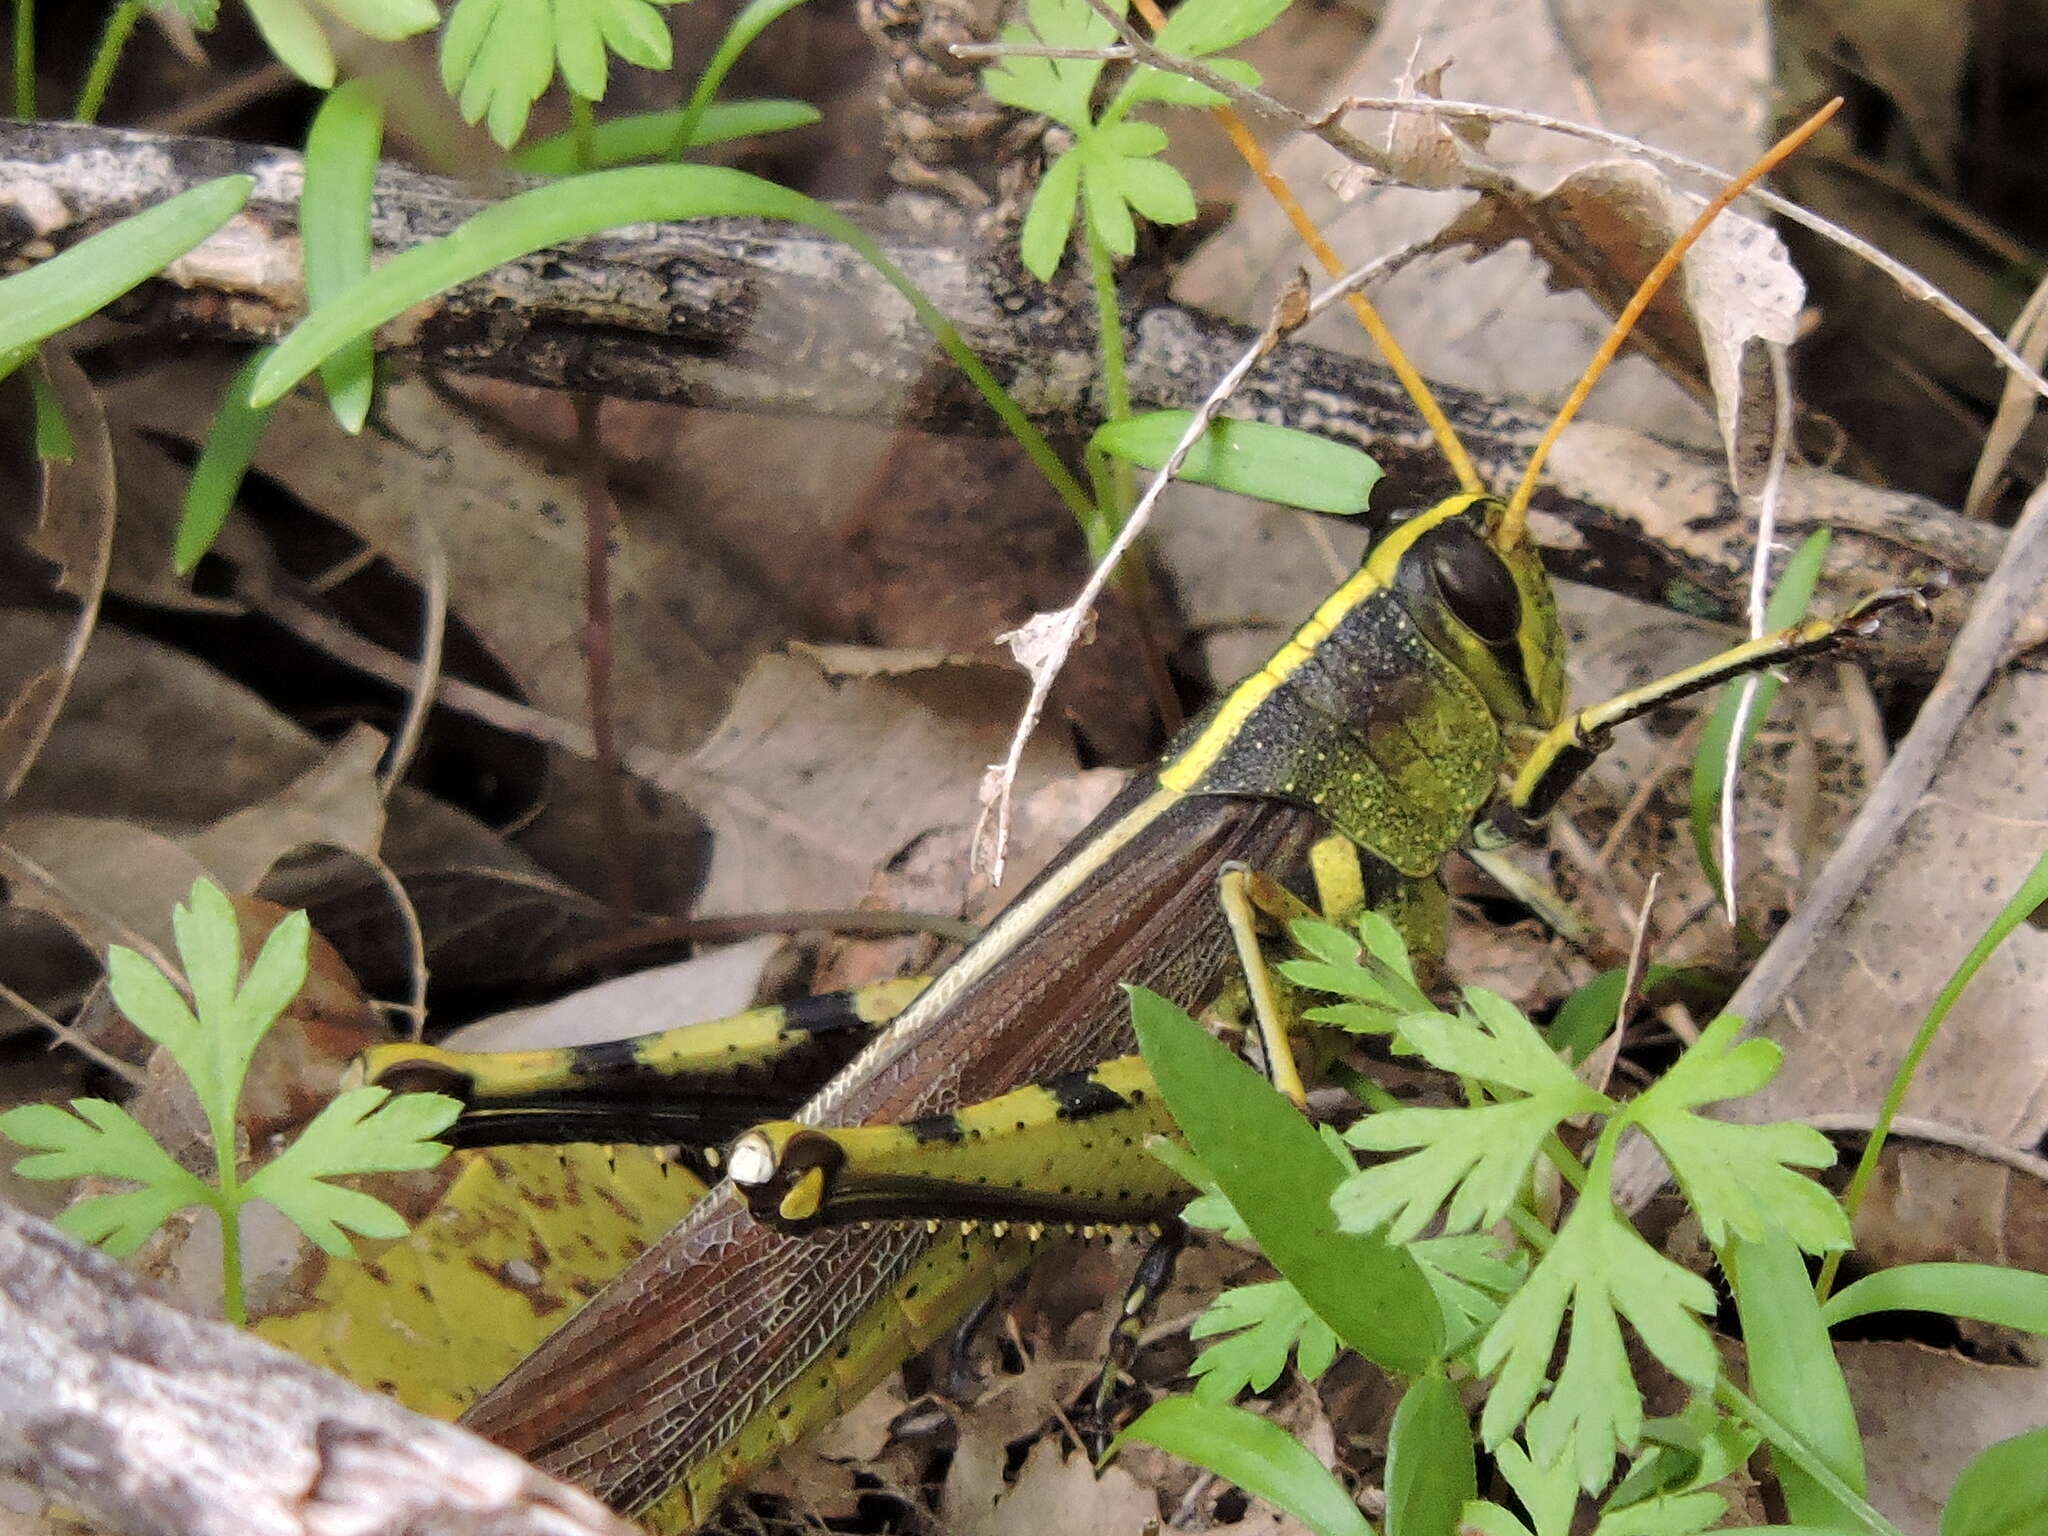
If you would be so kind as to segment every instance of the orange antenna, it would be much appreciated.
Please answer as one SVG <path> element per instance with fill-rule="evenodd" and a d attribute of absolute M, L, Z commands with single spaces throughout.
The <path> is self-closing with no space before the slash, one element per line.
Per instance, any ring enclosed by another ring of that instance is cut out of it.
<path fill-rule="evenodd" d="M 1761 158 L 1722 189 L 1646 275 L 1539 442 L 1510 500 L 1497 537 L 1504 546 L 1519 542 L 1524 535 L 1527 510 L 1542 467 L 1559 436 L 1581 408 L 1590 390 L 1614 359 L 1633 327 L 1692 247 L 1720 213 L 1750 187 L 1796 151 L 1844 104 L 1837 96 L 1774 145 Z"/>
<path fill-rule="evenodd" d="M 1353 291 L 1344 299 L 1420 413 L 1464 492 L 1485 491 L 1484 481 L 1426 381 L 1402 349 L 1376 308 L 1361 292 Z M 1342 277 L 1348 270 L 1240 118 L 1223 107 L 1214 113 L 1245 162 L 1283 210 L 1297 234 L 1332 278 Z"/>
<path fill-rule="evenodd" d="M 1352 291 L 1345 301 L 1415 406 L 1464 492 L 1480 493 L 1487 489 L 1469 454 L 1424 378 L 1401 348 L 1376 308 L 1360 292 Z M 1286 215 L 1298 235 L 1330 277 L 1341 278 L 1349 270 L 1276 169 L 1241 117 L 1227 103 L 1211 110 L 1244 161 Z M 1155 0 L 1135 0 L 1135 7 L 1156 34 L 1168 19 Z"/>

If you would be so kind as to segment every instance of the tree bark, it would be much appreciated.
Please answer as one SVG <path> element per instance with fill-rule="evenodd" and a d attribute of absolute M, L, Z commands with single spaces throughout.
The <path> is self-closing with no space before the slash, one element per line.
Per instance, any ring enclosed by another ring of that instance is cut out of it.
<path fill-rule="evenodd" d="M 518 259 L 425 303 L 385 330 L 380 345 L 426 366 L 687 406 L 886 420 L 957 434 L 995 431 L 993 419 L 902 301 L 854 252 L 829 237 L 795 225 L 737 218 L 629 227 Z M 0 255 L 29 262 L 210 177 L 241 171 L 258 182 L 247 209 L 228 227 L 116 307 L 117 316 L 164 331 L 252 343 L 274 340 L 304 312 L 296 217 L 302 163 L 294 151 L 65 124 L 0 123 Z M 1719 618 L 1742 612 L 1752 545 L 1719 459 L 1612 427 L 1581 423 L 1565 433 L 1537 502 L 1539 533 L 1559 574 Z M 895 226 L 868 214 L 877 236 L 1050 435 L 1079 438 L 1098 420 L 1093 309 L 1084 291 L 1030 282 L 1009 252 L 957 231 Z M 1789 540 L 1822 523 L 1838 531 L 1819 605 L 1838 608 L 1876 586 L 1914 583 L 1943 568 L 1958 579 L 1931 626 L 1889 623 L 1875 643 L 1892 663 L 1934 667 L 1978 580 L 1994 566 L 2004 535 L 1920 497 L 1876 489 L 1815 470 L 1788 475 L 1781 527 Z M 1380 506 L 1420 502 L 1445 488 L 1441 459 L 1386 371 L 1346 355 L 1298 343 L 1279 349 L 1234 398 L 1230 414 L 1309 428 L 1370 450 L 1389 471 Z M 1140 407 L 1185 407 L 1197 402 L 1253 338 L 1248 329 L 1187 308 L 1160 303 L 1126 310 L 1132 391 Z M 443 235 L 523 182 L 474 187 L 385 165 L 376 180 L 372 239 L 381 258 Z M 1512 484 L 1544 419 L 1522 405 L 1447 387 L 1444 402 L 1492 483 Z M 2021 648 L 2048 638 L 2048 597 L 2021 624 Z"/>
<path fill-rule="evenodd" d="M 134 1536 L 364 1536 L 377 1532 L 443 1536 L 628 1536 L 637 1530 L 592 1498 L 461 1429 L 407 1411 L 227 1325 L 195 1318 L 153 1297 L 115 1260 L 0 1202 L 0 1469 L 26 1477 L 48 1494 Z"/>

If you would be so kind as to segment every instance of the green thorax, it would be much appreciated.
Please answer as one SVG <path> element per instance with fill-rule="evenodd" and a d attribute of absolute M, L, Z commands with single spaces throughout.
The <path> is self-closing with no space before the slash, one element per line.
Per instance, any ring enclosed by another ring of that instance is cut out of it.
<path fill-rule="evenodd" d="M 1395 527 L 1372 547 L 1362 565 L 1259 671 L 1238 685 L 1176 742 L 1158 772 L 1161 784 L 1184 793 L 1260 796 L 1308 804 L 1357 844 L 1410 877 L 1429 874 L 1465 836 L 1476 814 L 1496 792 L 1506 755 L 1504 728 L 1546 728 L 1561 717 L 1565 705 L 1561 636 L 1552 592 L 1533 547 L 1524 542 L 1503 550 L 1492 543 L 1502 505 L 1491 497 L 1460 494 Z"/>

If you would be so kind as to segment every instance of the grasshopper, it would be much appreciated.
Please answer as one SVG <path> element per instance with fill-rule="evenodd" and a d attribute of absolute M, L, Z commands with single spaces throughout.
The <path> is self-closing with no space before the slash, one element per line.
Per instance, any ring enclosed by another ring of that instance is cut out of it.
<path fill-rule="evenodd" d="M 465 1416 L 470 1427 L 662 1528 L 700 1525 L 729 1490 L 938 1336 L 1048 1242 L 1043 1225 L 1143 1221 L 1171 1211 L 1186 1191 L 1134 1147 L 1165 1120 L 1133 1046 L 1121 983 L 1142 984 L 1194 1010 L 1214 1000 L 1241 969 L 1275 1080 L 1300 1095 L 1284 1014 L 1265 982 L 1257 923 L 1310 890 L 1333 916 L 1371 906 L 1391 913 L 1419 951 L 1438 951 L 1445 908 L 1437 871 L 1447 852 L 1528 835 L 1623 723 L 1660 704 L 1864 635 L 1897 592 L 1745 644 L 1626 696 L 1571 712 L 1556 604 L 1525 519 L 1544 448 L 1507 499 L 1486 493 L 1458 450 L 1464 490 L 1382 531 L 1361 564 L 1264 665 L 1199 717 L 944 972 L 923 983 L 731 1024 L 713 1049 L 769 1075 L 828 1036 L 867 1042 L 791 1120 L 745 1132 L 726 1158 L 728 1177 Z M 364 1064 L 375 1080 L 465 1093 L 475 1138 L 616 1134 L 666 1074 L 672 1037 L 495 1061 L 416 1047 L 384 1047 Z M 724 1135 L 756 1102 L 726 1099 L 705 1122 L 662 1121 L 657 1140 Z M 1682 246 L 1645 283 L 1637 313 Z"/>

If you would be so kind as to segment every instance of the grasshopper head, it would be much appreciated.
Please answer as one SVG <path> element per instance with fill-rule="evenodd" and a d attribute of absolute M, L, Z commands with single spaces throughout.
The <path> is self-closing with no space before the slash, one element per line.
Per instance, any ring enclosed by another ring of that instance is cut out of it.
<path fill-rule="evenodd" d="M 1396 593 L 1429 640 L 1478 688 L 1496 719 L 1505 727 L 1550 728 L 1565 711 L 1564 642 L 1552 589 L 1533 543 L 1517 529 L 1509 531 L 1505 504 L 1488 494 L 1455 494 L 1392 530 L 1367 561 Z"/>

